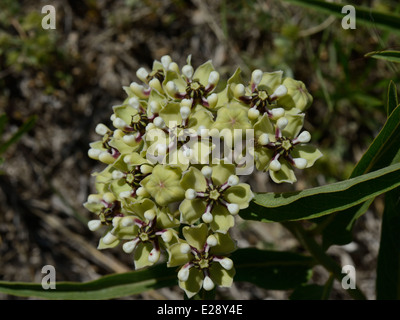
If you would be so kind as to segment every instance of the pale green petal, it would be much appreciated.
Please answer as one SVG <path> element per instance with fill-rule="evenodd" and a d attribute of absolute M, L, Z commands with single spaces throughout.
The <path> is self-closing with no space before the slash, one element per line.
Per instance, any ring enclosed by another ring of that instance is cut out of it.
<path fill-rule="evenodd" d="M 184 199 L 185 190 L 180 186 L 181 170 L 177 168 L 169 167 L 162 165 L 156 165 L 151 174 L 142 180 L 141 183 L 160 206 L 165 206 L 173 202 Z"/>
<path fill-rule="evenodd" d="M 304 113 L 301 114 L 289 115 L 284 116 L 288 119 L 288 124 L 282 132 L 282 135 L 289 138 L 293 139 L 293 138 L 297 137 L 303 127 L 304 121 Z"/>
<path fill-rule="evenodd" d="M 196 268 L 191 267 L 189 271 L 189 275 L 188 280 L 184 282 L 179 280 L 179 287 L 184 290 L 186 294 L 189 299 L 199 292 L 202 287 L 203 281 L 203 277 L 204 277 L 202 272 Z"/>
<path fill-rule="evenodd" d="M 175 71 L 169 70 L 168 70 L 166 74 L 165 78 L 163 82 L 163 86 L 164 88 L 169 81 L 173 81 L 175 83 L 179 90 L 179 92 L 184 93 L 186 89 L 187 84 L 185 80 L 183 79 L 181 75 L 177 74 Z M 174 99 L 176 98 L 174 97 L 170 97 Z"/>
<path fill-rule="evenodd" d="M 217 238 L 218 244 L 210 249 L 210 252 L 215 255 L 225 255 L 230 253 L 236 250 L 236 245 L 234 241 L 232 239 L 229 233 L 224 234 L 220 233 L 216 233 L 213 235 Z"/>
<path fill-rule="evenodd" d="M 212 210 L 213 220 L 210 224 L 211 228 L 214 232 L 226 233 L 230 228 L 234 226 L 235 223 L 234 218 L 229 212 L 226 208 L 221 205 L 215 205 Z"/>
<path fill-rule="evenodd" d="M 225 200 L 226 200 L 230 203 L 234 203 L 239 205 L 240 209 L 243 209 L 248 207 L 250 201 L 254 196 L 253 192 L 251 190 L 250 185 L 249 185 L 245 183 L 240 183 L 240 184 L 230 187 L 226 190 L 223 192 L 223 196 Z"/>
<path fill-rule="evenodd" d="M 209 111 L 204 109 L 204 107 L 200 107 L 200 108 L 196 107 L 197 111 L 193 112 L 192 110 L 192 113 L 189 118 L 188 125 L 187 127 L 193 129 L 196 133 L 199 126 L 203 126 L 206 128 L 211 128 L 213 121 L 213 115 Z"/>
<path fill-rule="evenodd" d="M 128 126 L 129 125 L 130 125 L 132 118 L 133 117 L 137 115 L 138 115 L 138 111 L 136 109 L 129 105 L 125 104 L 126 105 L 122 105 L 113 107 L 114 115 L 115 113 L 116 117 L 120 118 L 126 122 Z"/>
<path fill-rule="evenodd" d="M 192 254 L 190 253 L 185 254 L 180 251 L 181 243 L 186 243 L 181 241 L 181 242 L 176 243 L 171 246 L 167 249 L 168 253 L 168 259 L 167 266 L 170 267 L 174 267 L 178 266 L 183 265 L 190 261 L 194 258 Z"/>
<path fill-rule="evenodd" d="M 181 221 L 182 223 L 193 224 L 197 222 L 205 212 L 206 210 L 206 205 L 204 201 L 200 199 L 196 199 L 192 200 L 184 199 L 181 203 L 179 207 L 179 210 L 181 214 Z"/>
<path fill-rule="evenodd" d="M 283 82 L 287 89 L 288 89 L 288 93 L 284 96 L 278 99 L 278 106 L 282 107 L 286 109 L 290 109 L 295 108 L 304 111 L 312 104 L 313 98 L 306 88 L 303 82 L 295 80 L 291 78 L 286 78 Z"/>
<path fill-rule="evenodd" d="M 214 185 L 218 186 L 223 184 L 228 181 L 229 176 L 234 175 L 235 173 L 235 166 L 232 164 L 219 164 L 217 165 L 212 167 L 212 175 L 211 177 Z"/>
<path fill-rule="evenodd" d="M 202 251 L 206 242 L 206 240 L 208 236 L 208 226 L 203 223 L 196 226 L 190 226 L 192 227 L 187 226 L 183 228 L 183 234 L 185 238 L 189 245 L 196 248 L 200 251 Z"/>
<path fill-rule="evenodd" d="M 252 127 L 247 115 L 248 109 L 240 104 L 238 103 L 231 103 L 225 107 L 218 109 L 217 116 L 212 128 L 214 128 L 220 131 L 224 129 L 234 130 L 235 129 L 242 129 L 242 136 L 245 136 L 246 129 L 251 129 Z"/>
<path fill-rule="evenodd" d="M 186 190 L 189 189 L 195 189 L 193 190 L 204 192 L 206 189 L 207 185 L 206 180 L 202 174 L 201 171 L 196 168 L 192 167 L 190 167 L 188 171 L 184 173 L 182 178 L 181 183 L 182 188 Z"/>
<path fill-rule="evenodd" d="M 145 220 L 144 213 L 148 210 L 156 210 L 156 206 L 154 202 L 152 200 L 148 199 L 143 199 L 138 201 L 136 200 L 127 201 L 128 205 L 129 204 L 126 208 L 127 212 L 128 212 L 138 217 L 142 220 L 144 221 Z"/>
<path fill-rule="evenodd" d="M 214 283 L 221 287 L 231 287 L 233 282 L 233 279 L 235 275 L 235 268 L 233 268 L 229 270 L 225 270 L 218 262 L 215 262 L 211 265 L 210 270 L 210 276 Z"/>
<path fill-rule="evenodd" d="M 207 86 L 210 73 L 215 70 L 211 61 L 212 60 L 209 60 L 198 67 L 195 71 L 193 75 L 193 80 L 198 80 L 203 86 Z"/>
<path fill-rule="evenodd" d="M 282 84 L 282 79 L 283 71 L 277 71 L 273 72 L 264 72 L 261 81 L 258 86 L 257 88 L 260 90 L 266 90 L 270 96 L 273 93 L 277 87 Z"/>
<path fill-rule="evenodd" d="M 255 154 L 254 159 L 255 157 L 255 162 L 257 170 L 262 171 L 266 170 L 272 158 L 274 153 L 273 150 L 268 149 L 264 147 L 260 147 L 260 148 L 255 149 Z"/>
<path fill-rule="evenodd" d="M 303 158 L 307 160 L 307 164 L 306 168 L 308 168 L 312 166 L 322 155 L 321 151 L 316 148 L 315 146 L 309 145 L 298 145 L 292 150 L 291 154 L 293 158 Z"/>
<path fill-rule="evenodd" d="M 279 171 L 275 171 L 269 170 L 270 176 L 272 180 L 276 183 L 283 183 L 281 182 L 293 183 L 297 181 L 295 174 L 291 167 L 287 162 L 286 160 L 282 160 L 280 161 L 281 165 L 281 169 Z"/>
<path fill-rule="evenodd" d="M 137 270 L 154 264 L 155 263 L 149 261 L 149 255 L 152 249 L 153 249 L 153 245 L 150 243 L 145 243 L 139 242 L 135 250 L 134 254 L 134 258 L 135 270 Z"/>
<path fill-rule="evenodd" d="M 169 128 L 173 128 L 178 125 L 181 125 L 182 121 L 182 118 L 180 112 L 180 103 L 170 102 L 161 110 L 159 114 Z"/>
<path fill-rule="evenodd" d="M 275 132 L 274 127 L 269 118 L 267 114 L 265 114 L 255 123 L 254 128 L 255 132 L 254 133 L 255 137 L 257 138 L 261 135 L 265 133 L 271 134 L 275 134 Z"/>

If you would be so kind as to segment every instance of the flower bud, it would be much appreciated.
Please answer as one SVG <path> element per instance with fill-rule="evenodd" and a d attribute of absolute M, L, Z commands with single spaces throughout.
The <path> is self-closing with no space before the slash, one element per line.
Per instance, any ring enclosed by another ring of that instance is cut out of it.
<path fill-rule="evenodd" d="M 235 175 L 230 175 L 232 176 L 229 176 L 227 183 L 230 186 L 234 186 L 238 184 L 239 182 L 239 177 Z"/>
<path fill-rule="evenodd" d="M 229 212 L 233 215 L 237 214 L 238 213 L 240 209 L 239 205 L 234 203 L 231 203 L 227 205 L 227 208 Z"/>
<path fill-rule="evenodd" d="M 155 101 L 151 101 L 150 104 L 149 103 L 151 113 L 156 114 L 154 113 L 158 113 L 161 109 L 161 105 L 157 102 Z"/>
<path fill-rule="evenodd" d="M 256 85 L 257 85 L 261 82 L 263 74 L 263 72 L 261 70 L 257 69 L 253 71 L 252 74 L 251 79 L 252 77 L 252 82 Z"/>
<path fill-rule="evenodd" d="M 118 117 L 116 117 L 113 122 L 113 126 L 116 128 L 123 130 L 124 128 L 128 126 L 126 122 L 122 119 Z"/>
<path fill-rule="evenodd" d="M 271 110 L 272 118 L 273 119 L 277 119 L 284 116 L 285 114 L 285 110 L 282 108 L 275 108 Z"/>
<path fill-rule="evenodd" d="M 159 117 L 156 117 L 153 121 L 154 125 L 159 128 L 162 129 L 166 127 L 166 125 L 163 119 L 162 118 L 158 116 Z"/>
<path fill-rule="evenodd" d="M 218 261 L 223 268 L 227 270 L 231 270 L 233 266 L 233 261 L 231 259 L 227 258 L 224 258 Z"/>
<path fill-rule="evenodd" d="M 192 79 L 193 73 L 194 75 L 194 70 L 192 66 L 190 65 L 186 65 L 182 67 L 182 74 L 188 79 Z"/>
<path fill-rule="evenodd" d="M 214 235 L 211 235 L 207 237 L 206 243 L 211 247 L 213 247 L 217 245 L 218 244 L 218 240 L 217 239 Z"/>
<path fill-rule="evenodd" d="M 152 220 L 156 217 L 156 213 L 155 212 L 153 209 L 150 209 L 144 212 L 144 216 L 147 220 L 151 221 Z"/>
<path fill-rule="evenodd" d="M 124 173 L 118 170 L 114 170 L 112 173 L 112 179 L 117 180 L 122 178 L 126 175 Z"/>
<path fill-rule="evenodd" d="M 218 83 L 219 79 L 219 77 L 220 77 L 218 72 L 216 71 L 212 71 L 209 76 L 208 82 L 210 85 L 214 85 L 214 86 Z"/>
<path fill-rule="evenodd" d="M 186 243 L 182 243 L 180 246 L 180 250 L 182 254 L 187 254 L 191 252 L 191 250 L 190 245 Z"/>
<path fill-rule="evenodd" d="M 98 135 L 104 135 L 109 131 L 108 127 L 101 123 L 100 123 L 96 126 L 95 131 Z"/>
<path fill-rule="evenodd" d="M 109 192 L 108 192 L 104 194 L 103 195 L 103 200 L 108 203 L 114 203 L 112 202 L 116 201 L 116 199 L 113 193 Z"/>
<path fill-rule="evenodd" d="M 88 227 L 90 231 L 95 231 L 101 228 L 102 224 L 100 220 L 90 220 L 88 223 Z"/>
<path fill-rule="evenodd" d="M 212 168 L 208 166 L 204 166 L 201 170 L 201 173 L 207 178 L 211 178 L 212 172 Z"/>
<path fill-rule="evenodd" d="M 147 82 L 147 79 L 148 73 L 145 68 L 142 67 L 137 70 L 136 75 L 141 81 L 146 82 Z"/>
<path fill-rule="evenodd" d="M 123 217 L 121 221 L 121 226 L 124 227 L 128 227 L 134 225 L 134 218 L 130 216 L 125 216 L 127 217 Z"/>
<path fill-rule="evenodd" d="M 275 159 L 273 160 L 272 160 L 269 166 L 269 169 L 273 171 L 279 171 L 281 169 L 281 165 L 279 161 Z"/>
<path fill-rule="evenodd" d="M 236 98 L 240 99 L 238 98 L 245 96 L 245 88 L 243 84 L 237 84 L 234 89 L 233 93 L 235 97 Z"/>
<path fill-rule="evenodd" d="M 139 239 L 135 239 L 130 241 L 129 241 L 123 244 L 122 248 L 125 253 L 129 253 L 128 254 L 133 252 L 135 248 L 139 241 Z"/>
<path fill-rule="evenodd" d="M 213 93 L 207 97 L 207 101 L 210 108 L 214 108 L 217 105 L 218 101 L 218 95 L 215 93 Z"/>
<path fill-rule="evenodd" d="M 185 198 L 189 200 L 192 200 L 196 198 L 197 196 L 197 192 L 193 189 L 190 189 L 186 190 L 185 194 Z"/>
<path fill-rule="evenodd" d="M 136 191 L 137 196 L 142 197 L 148 197 L 149 195 L 149 194 L 145 188 L 143 187 L 139 187 Z"/>
<path fill-rule="evenodd" d="M 295 167 L 299 168 L 297 169 L 302 169 L 306 168 L 307 164 L 307 160 L 303 158 L 295 158 L 293 159 Z"/>
<path fill-rule="evenodd" d="M 307 143 L 311 140 L 311 136 L 309 132 L 308 131 L 304 131 L 302 132 L 301 132 L 299 136 L 294 140 L 296 140 L 301 143 Z"/>
<path fill-rule="evenodd" d="M 264 133 L 260 135 L 258 139 L 258 142 L 259 144 L 264 146 L 268 144 L 269 142 L 269 137 L 267 133 Z"/>
<path fill-rule="evenodd" d="M 117 238 L 117 237 L 112 234 L 109 231 L 103 238 L 103 242 L 105 245 L 109 245 L 118 239 Z"/>
<path fill-rule="evenodd" d="M 191 112 L 191 108 L 187 106 L 182 106 L 180 109 L 180 113 L 183 120 L 185 120 L 189 117 Z"/>
<path fill-rule="evenodd" d="M 207 276 L 204 278 L 203 285 L 204 290 L 209 291 L 213 289 L 215 285 L 214 284 L 214 283 L 209 276 Z"/>
<path fill-rule="evenodd" d="M 99 160 L 99 157 L 102 152 L 102 150 L 93 148 L 90 148 L 88 151 L 88 155 L 90 158 L 95 160 Z"/>
<path fill-rule="evenodd" d="M 173 233 L 169 230 L 166 231 L 161 234 L 161 239 L 162 237 L 163 241 L 167 243 L 171 241 L 173 237 Z"/>
<path fill-rule="evenodd" d="M 172 60 L 170 56 L 169 55 L 165 55 L 161 57 L 161 62 L 164 68 L 167 70 L 169 69 L 169 66 L 172 62 Z"/>
<path fill-rule="evenodd" d="M 207 223 L 211 223 L 213 220 L 213 215 L 211 213 L 207 211 L 208 212 L 205 212 L 202 216 L 202 218 L 203 222 Z"/>
<path fill-rule="evenodd" d="M 188 280 L 189 274 L 189 270 L 191 270 L 187 267 L 183 266 L 179 271 L 177 276 L 179 280 L 184 282 Z"/>
<path fill-rule="evenodd" d="M 276 124 L 279 129 L 282 130 L 288 125 L 288 119 L 284 117 L 282 117 L 278 119 Z"/>
<path fill-rule="evenodd" d="M 286 86 L 282 85 L 279 85 L 270 97 L 272 99 L 276 99 L 281 97 L 287 94 L 288 90 L 287 90 Z"/>
<path fill-rule="evenodd" d="M 260 114 L 259 110 L 256 109 L 258 108 L 253 107 L 248 110 L 248 118 L 251 120 L 256 120 Z"/>
<path fill-rule="evenodd" d="M 150 262 L 154 263 L 158 261 L 160 257 L 160 250 L 159 250 L 155 248 L 153 248 L 149 254 L 148 259 Z"/>

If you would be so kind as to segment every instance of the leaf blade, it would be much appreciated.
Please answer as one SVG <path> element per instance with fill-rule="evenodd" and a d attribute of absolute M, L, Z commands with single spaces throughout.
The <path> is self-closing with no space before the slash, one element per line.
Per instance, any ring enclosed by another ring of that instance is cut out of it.
<path fill-rule="evenodd" d="M 249 207 L 239 212 L 240 216 L 244 219 L 268 222 L 278 222 L 311 219 L 319 217 L 349 208 L 362 203 L 383 193 L 393 189 L 400 185 L 400 163 L 370 173 L 347 180 L 324 186 L 310 189 L 294 193 L 262 193 L 256 194 Z"/>

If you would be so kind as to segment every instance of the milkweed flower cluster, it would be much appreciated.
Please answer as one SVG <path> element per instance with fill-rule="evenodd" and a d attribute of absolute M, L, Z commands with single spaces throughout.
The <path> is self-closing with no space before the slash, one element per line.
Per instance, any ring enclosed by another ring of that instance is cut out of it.
<path fill-rule="evenodd" d="M 223 87 L 220 82 L 220 75 L 210 60 L 194 69 L 189 56 L 186 64 L 180 68 L 169 56 L 163 56 L 160 61 L 155 61 L 151 71 L 141 67 L 136 74 L 141 83 L 133 82 L 124 89 L 127 96 L 121 105 L 114 106 L 110 121 L 113 125 L 97 124 L 95 131 L 102 138 L 90 144 L 89 157 L 105 164 L 105 170 L 96 173 L 96 193 L 89 196 L 84 206 L 98 217 L 88 222 L 89 230 L 103 230 L 98 249 L 112 248 L 121 245 L 124 252 L 133 255 L 135 269 L 148 267 L 166 258 L 168 267 L 179 267 L 177 275 L 179 285 L 189 298 L 202 290 L 212 290 L 215 286 L 230 287 L 235 273 L 234 263 L 228 256 L 235 250 L 235 243 L 228 232 L 235 224 L 235 215 L 248 206 L 254 195 L 249 185 L 240 181 L 239 173 L 245 161 L 251 163 L 257 170 L 267 172 L 275 183 L 296 182 L 295 169 L 309 168 L 321 155 L 318 149 L 308 144 L 311 139 L 310 133 L 303 130 L 304 112 L 311 104 L 312 98 L 302 82 L 289 78 L 284 78 L 282 72 L 267 72 L 253 70 L 250 81 L 243 82 L 238 68 Z"/>

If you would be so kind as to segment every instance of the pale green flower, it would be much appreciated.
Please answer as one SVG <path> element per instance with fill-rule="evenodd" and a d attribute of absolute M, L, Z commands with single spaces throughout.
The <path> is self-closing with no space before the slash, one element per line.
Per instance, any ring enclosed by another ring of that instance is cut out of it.
<path fill-rule="evenodd" d="M 182 172 L 179 168 L 163 165 L 158 164 L 153 168 L 152 173 L 141 181 L 141 184 L 156 202 L 159 206 L 165 206 L 171 203 L 182 200 L 184 198 L 185 192 L 183 188 L 181 187 L 180 182 Z"/>
<path fill-rule="evenodd" d="M 235 271 L 232 260 L 226 256 L 237 248 L 229 234 L 210 233 L 206 224 L 201 224 L 193 227 L 184 227 L 182 231 L 186 241 L 182 240 L 168 248 L 169 257 L 168 264 L 169 267 L 174 267 L 182 265 L 178 273 L 179 286 L 184 290 L 189 299 L 202 289 L 209 291 L 217 285 L 221 287 L 231 287 Z"/>
<path fill-rule="evenodd" d="M 278 106 L 282 107 L 287 110 L 293 109 L 292 112 L 297 113 L 304 111 L 312 104 L 313 98 L 302 81 L 295 80 L 291 78 L 284 78 L 283 84 L 287 89 L 287 94 L 278 100 Z"/>
<path fill-rule="evenodd" d="M 206 166 L 200 170 L 191 166 L 188 171 L 184 173 L 181 183 L 182 187 L 186 190 L 185 195 L 185 200 L 182 201 L 179 207 L 181 214 L 181 222 L 190 224 L 194 224 L 200 220 L 210 224 L 212 231 L 217 232 L 226 233 L 234 224 L 234 216 L 242 209 L 247 208 L 250 201 L 254 196 L 248 184 L 239 183 L 239 179 L 235 174 L 235 166 L 231 164 L 219 164 L 212 167 Z"/>
<path fill-rule="evenodd" d="M 273 124 L 269 121 L 268 117 L 262 117 L 255 125 L 255 139 L 254 156 L 257 169 L 263 171 L 269 170 L 270 175 L 273 181 L 277 183 L 287 182 L 292 183 L 297 181 L 293 168 L 303 169 L 311 167 L 323 154 L 315 147 L 307 144 L 311 139 L 311 134 L 307 131 L 300 132 L 303 126 L 304 118 L 304 114 L 289 114 L 280 118 Z"/>
<path fill-rule="evenodd" d="M 191 65 L 189 57 L 186 65 L 181 68 L 181 73 L 174 70 L 168 70 L 163 85 L 164 90 L 172 100 L 177 100 L 188 99 L 192 101 L 192 106 L 201 105 L 207 108 L 213 109 L 216 105 L 218 101 L 218 95 L 213 93 L 219 81 L 219 74 L 213 66 L 211 60 L 199 66 L 195 71 Z"/>

